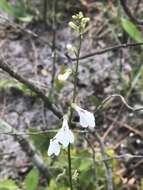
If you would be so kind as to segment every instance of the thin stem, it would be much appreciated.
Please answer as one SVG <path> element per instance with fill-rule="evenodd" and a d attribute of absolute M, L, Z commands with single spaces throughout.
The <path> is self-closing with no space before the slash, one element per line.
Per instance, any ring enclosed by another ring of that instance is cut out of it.
<path fill-rule="evenodd" d="M 80 52 L 81 48 L 82 40 L 82 35 L 80 35 L 79 42 L 79 44 L 77 53 L 76 57 L 77 56 L 76 66 L 74 76 L 74 81 L 73 85 L 74 83 L 73 96 L 72 103 L 76 102 L 75 101 L 76 96 L 77 92 L 76 88 L 77 88 L 78 71 L 79 61 Z M 71 167 L 71 158 L 70 149 L 70 145 L 69 143 L 68 150 L 68 157 L 69 173 L 70 189 L 71 190 L 73 190 L 72 180 Z M 71 106 L 70 108 L 70 113 L 69 122 L 69 126 L 71 126 L 72 122 L 73 110 Z"/>
<path fill-rule="evenodd" d="M 47 25 L 47 12 L 48 4 L 48 0 L 43 0 L 43 21 L 45 25 L 46 28 Z"/>
<path fill-rule="evenodd" d="M 69 171 L 69 178 L 70 186 L 70 190 L 73 190 L 72 179 L 71 166 L 71 156 L 70 147 L 70 143 L 68 146 L 68 165 L 69 169 L 68 167 Z"/>
<path fill-rule="evenodd" d="M 131 47 L 142 46 L 143 44 L 142 42 L 138 43 L 125 43 L 118 45 L 113 46 L 105 48 L 101 50 L 90 53 L 86 55 L 81 56 L 79 59 L 80 60 L 86 59 L 97 55 L 101 55 L 105 53 L 109 53 L 108 52 L 120 49 L 123 49 Z M 72 61 L 77 61 L 77 58 L 72 58 L 68 55 L 65 56 Z"/>
<path fill-rule="evenodd" d="M 79 60 L 81 48 L 82 42 L 82 35 L 80 35 L 79 44 L 77 53 L 76 62 L 76 66 L 74 76 L 74 85 L 73 98 L 73 102 L 72 100 L 73 104 L 75 102 L 76 94 L 77 82 L 78 78 L 78 74 Z"/>
<path fill-rule="evenodd" d="M 112 171 L 110 167 L 110 163 L 108 161 L 108 156 L 107 156 L 104 144 L 99 135 L 96 131 L 94 134 L 96 138 L 99 143 L 101 152 L 103 159 L 103 163 L 104 161 L 106 175 L 107 185 L 107 190 L 113 190 L 114 188 L 113 189 L 113 184 Z"/>

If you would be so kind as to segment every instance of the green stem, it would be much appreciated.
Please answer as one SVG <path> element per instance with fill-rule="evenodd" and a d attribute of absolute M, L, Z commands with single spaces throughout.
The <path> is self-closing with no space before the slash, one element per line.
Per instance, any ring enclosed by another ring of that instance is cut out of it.
<path fill-rule="evenodd" d="M 45 25 L 46 28 L 47 25 L 47 12 L 48 4 L 48 0 L 43 0 L 43 21 Z"/>
<path fill-rule="evenodd" d="M 80 35 L 79 44 L 78 48 L 77 57 L 76 66 L 74 76 L 74 88 L 73 95 L 73 99 L 72 103 L 76 102 L 75 101 L 76 95 L 77 94 L 76 90 L 77 86 L 78 74 L 79 60 L 81 48 L 82 42 L 82 35 Z"/>
<path fill-rule="evenodd" d="M 74 81 L 73 85 L 74 83 L 73 96 L 72 103 L 74 103 L 76 98 L 77 90 L 76 91 L 77 87 L 78 72 L 79 62 L 80 53 L 82 41 L 82 35 L 80 35 L 79 44 L 77 53 L 76 57 L 77 55 L 77 59 L 76 66 L 74 76 Z M 72 180 L 71 165 L 71 156 L 70 149 L 70 145 L 69 143 L 68 150 L 68 157 L 69 173 L 69 178 L 70 186 L 70 190 L 73 190 Z M 70 107 L 70 113 L 69 122 L 69 126 L 71 126 L 72 121 L 73 111 L 72 107 Z"/>
<path fill-rule="evenodd" d="M 69 178 L 70 186 L 70 190 L 73 190 L 72 179 L 71 165 L 71 156 L 70 147 L 70 143 L 68 146 L 68 160 L 69 174 Z"/>

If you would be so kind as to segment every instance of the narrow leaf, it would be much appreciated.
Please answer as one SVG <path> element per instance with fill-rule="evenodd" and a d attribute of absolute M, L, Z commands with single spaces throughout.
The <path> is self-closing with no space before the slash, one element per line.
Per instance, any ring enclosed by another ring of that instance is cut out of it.
<path fill-rule="evenodd" d="M 136 25 L 133 24 L 130 20 L 123 18 L 122 17 L 121 21 L 123 29 L 129 34 L 129 36 L 137 42 L 143 42 L 143 35 L 139 30 Z"/>

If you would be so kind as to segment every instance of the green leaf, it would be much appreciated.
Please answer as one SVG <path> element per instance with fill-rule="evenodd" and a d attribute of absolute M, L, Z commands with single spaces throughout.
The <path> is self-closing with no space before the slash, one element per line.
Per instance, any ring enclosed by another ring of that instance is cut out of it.
<path fill-rule="evenodd" d="M 11 5 L 11 4 L 6 1 L 8 0 L 0 0 L 0 8 L 4 11 L 8 13 L 10 15 L 16 18 L 21 21 L 25 22 L 29 22 L 32 21 L 33 17 L 32 15 L 28 15 L 26 11 L 27 11 L 24 4 L 22 3 L 24 2 L 20 2 L 19 6 L 15 7 Z"/>
<path fill-rule="evenodd" d="M 3 189 L 10 190 L 18 190 L 19 189 L 16 184 L 13 180 L 7 180 L 9 179 L 0 181 L 0 190 L 5 190 Z"/>
<path fill-rule="evenodd" d="M 19 20 L 25 22 L 31 22 L 33 18 L 33 16 L 31 15 L 26 15 L 28 16 L 20 17 L 19 16 Z"/>
<path fill-rule="evenodd" d="M 34 96 L 37 94 L 33 92 L 27 87 L 27 86 L 15 80 L 0 80 L 0 90 L 6 90 L 13 87 L 16 88 L 24 93 L 29 96 Z"/>
<path fill-rule="evenodd" d="M 13 16 L 15 16 L 15 12 L 12 6 L 5 0 L 0 0 L 0 8 L 9 14 Z"/>
<path fill-rule="evenodd" d="M 29 190 L 35 190 L 36 189 L 39 182 L 39 173 L 38 169 L 34 168 L 28 173 L 28 174 L 25 179 L 24 181 L 26 189 Z"/>
<path fill-rule="evenodd" d="M 123 29 L 129 34 L 129 36 L 137 42 L 143 42 L 143 36 L 141 32 L 139 30 L 136 25 L 133 24 L 130 20 L 123 18 L 122 17 L 121 21 Z"/>

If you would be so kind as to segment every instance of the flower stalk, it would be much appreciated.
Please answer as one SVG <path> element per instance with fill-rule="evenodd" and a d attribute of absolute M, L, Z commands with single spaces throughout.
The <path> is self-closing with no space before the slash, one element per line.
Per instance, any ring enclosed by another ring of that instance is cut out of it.
<path fill-rule="evenodd" d="M 78 73 L 79 61 L 81 46 L 82 42 L 82 38 L 80 34 L 79 40 L 79 44 L 76 59 L 77 57 L 77 59 L 74 75 L 74 81 L 73 86 L 74 84 L 73 94 L 72 103 L 75 103 L 76 96 L 77 94 L 77 89 L 76 91 L 77 87 Z M 70 190 L 73 190 L 72 179 L 71 163 L 71 152 L 70 148 L 71 150 L 70 143 L 68 146 L 68 158 L 69 174 Z M 71 126 L 73 114 L 73 109 L 74 108 L 70 107 L 70 113 L 69 122 L 69 126 Z"/>
<path fill-rule="evenodd" d="M 89 18 L 84 17 L 82 13 L 81 12 L 78 14 L 73 16 L 72 19 L 73 17 L 74 22 L 69 22 L 69 26 L 77 32 L 79 36 L 79 43 L 77 49 L 76 47 L 74 52 L 76 57 L 76 64 L 74 72 L 74 77 L 73 84 L 74 86 L 73 91 L 73 95 L 71 104 L 70 109 L 69 126 L 71 126 L 73 114 L 73 111 L 72 104 L 75 103 L 76 98 L 77 94 L 77 87 L 78 75 L 79 61 L 80 55 L 82 44 L 84 30 L 86 26 L 86 24 L 89 20 Z M 71 148 L 69 143 L 68 148 L 68 157 L 69 173 L 70 189 L 71 190 L 73 190 L 72 177 L 72 173 L 71 169 L 72 171 L 71 164 L 71 150 L 70 150 Z"/>
<path fill-rule="evenodd" d="M 75 71 L 74 74 L 74 83 L 73 98 L 72 103 L 75 103 L 76 93 L 77 95 L 76 91 L 77 85 L 78 75 L 79 61 L 80 54 L 82 43 L 82 34 L 80 34 L 79 38 L 79 42 L 77 54 L 76 58 L 77 58 Z"/>
<path fill-rule="evenodd" d="M 73 73 L 74 78 L 73 79 L 73 93 L 71 105 L 69 109 L 69 110 L 68 114 L 63 117 L 63 123 L 62 127 L 53 139 L 51 139 L 49 148 L 48 153 L 49 157 L 50 156 L 54 154 L 57 156 L 60 152 L 60 148 L 62 144 L 65 148 L 68 147 L 68 162 L 69 178 L 70 190 L 73 190 L 72 175 L 71 156 L 71 146 L 70 144 L 74 142 L 74 137 L 72 132 L 70 129 L 72 122 L 73 113 L 73 109 L 74 109 L 79 113 L 81 124 L 84 127 L 89 127 L 94 128 L 95 126 L 95 122 L 94 115 L 91 113 L 77 106 L 76 105 L 77 88 L 78 76 L 79 61 L 81 48 L 82 45 L 83 35 L 85 31 L 86 24 L 88 23 L 89 19 L 89 18 L 83 16 L 83 15 L 80 11 L 79 14 L 73 16 L 73 22 L 69 22 L 69 26 L 76 31 L 79 37 L 79 42 L 77 47 L 72 47 L 72 49 L 76 57 L 76 65 L 74 70 Z M 73 71 L 68 70 L 61 74 L 57 77 L 61 81 L 66 81 L 69 76 L 72 72 Z M 89 121 L 89 116 L 90 118 L 91 121 Z"/>

